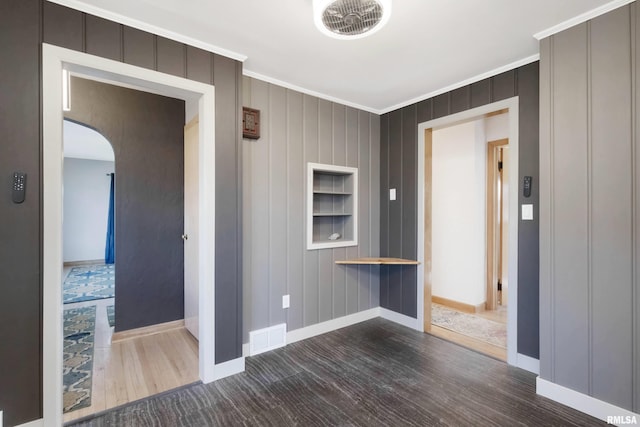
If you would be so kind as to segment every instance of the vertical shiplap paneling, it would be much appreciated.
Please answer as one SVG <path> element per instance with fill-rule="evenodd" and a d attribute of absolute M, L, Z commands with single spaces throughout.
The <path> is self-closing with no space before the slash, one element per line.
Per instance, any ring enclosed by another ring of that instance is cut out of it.
<path fill-rule="evenodd" d="M 249 105 L 261 111 L 261 138 L 257 140 L 246 140 L 244 144 L 250 144 L 251 148 L 250 165 L 248 166 L 252 171 L 250 182 L 245 183 L 244 190 L 251 193 L 252 218 L 250 230 L 245 229 L 245 245 L 252 247 L 250 284 L 252 302 L 251 307 L 251 317 L 252 323 L 248 326 L 250 331 L 269 325 L 270 317 L 269 302 L 270 288 L 270 254 L 269 250 L 270 232 L 270 212 L 268 208 L 270 200 L 270 184 L 269 180 L 271 163 L 270 158 L 270 133 L 269 84 L 251 78 L 251 99 Z"/>
<path fill-rule="evenodd" d="M 640 356 L 640 144 L 640 91 L 638 87 L 640 83 L 640 12 L 636 1 L 631 6 L 632 66 L 632 88 L 633 136 L 633 190 L 632 199 L 634 203 L 632 207 L 633 211 L 633 276 L 632 280 L 633 286 L 633 330 L 634 334 L 633 339 L 634 380 L 633 387 L 633 412 L 640 413 L 640 365 L 637 361 Z"/>
<path fill-rule="evenodd" d="M 331 251 L 333 258 L 331 264 L 333 279 L 332 288 L 333 286 L 333 318 L 340 317 L 346 315 L 346 267 L 334 264 L 336 260 L 342 260 L 346 259 L 346 248 L 336 248 Z M 334 103 L 332 104 L 333 118 L 333 124 L 332 128 L 333 140 L 333 159 L 332 164 L 346 166 L 347 145 L 346 142 L 346 106 Z"/>
<path fill-rule="evenodd" d="M 242 83 L 241 64 L 231 59 L 216 55 L 214 63 L 215 107 L 216 169 L 216 223 L 215 227 L 216 251 L 215 281 L 216 285 L 215 313 L 216 341 L 216 364 L 242 356 L 242 299 L 241 243 L 240 203 L 241 192 L 239 171 L 240 165 L 239 140 L 240 122 L 240 87 Z M 180 45 L 181 49 L 175 49 L 175 62 L 184 61 L 184 45 Z"/>
<path fill-rule="evenodd" d="M 402 206 L 402 227 L 400 231 L 402 238 L 401 257 L 408 259 L 417 259 L 417 200 L 418 196 L 417 183 L 417 163 L 418 157 L 417 140 L 417 106 L 413 104 L 402 109 L 402 192 L 400 198 Z M 401 280 L 402 300 L 402 313 L 411 317 L 416 317 L 417 304 L 415 304 L 417 287 L 417 268 L 412 266 L 401 268 L 393 268 L 401 276 Z M 392 287 L 397 286 L 392 283 Z"/>
<path fill-rule="evenodd" d="M 553 38 L 546 38 L 540 41 L 540 103 L 541 107 L 540 122 L 540 146 L 539 150 L 540 170 L 540 216 L 540 284 L 539 289 L 540 311 L 540 342 L 539 346 L 540 376 L 545 379 L 553 381 L 555 377 L 553 369 L 553 336 L 553 294 L 552 290 L 554 286 L 553 277 L 553 248 L 552 243 L 553 217 L 552 212 L 554 211 L 552 186 L 554 165 L 552 154 L 553 148 L 553 134 L 552 130 L 553 122 L 551 103 L 552 95 L 553 60 L 554 56 L 553 45 Z"/>
<path fill-rule="evenodd" d="M 153 34 L 129 27 L 125 27 L 123 31 L 123 52 L 124 62 L 130 64 L 150 69 L 156 69 L 155 42 L 155 37 Z"/>
<path fill-rule="evenodd" d="M 432 114 L 434 119 L 446 116 L 450 114 L 450 92 L 435 96 L 432 100 L 433 105 Z"/>
<path fill-rule="evenodd" d="M 589 312 L 589 258 L 588 254 L 589 224 L 588 164 L 590 155 L 587 119 L 587 71 L 584 65 L 587 61 L 587 23 L 554 36 L 552 83 L 554 90 L 552 97 L 554 115 L 552 149 L 553 166 L 552 235 L 553 254 L 552 265 L 554 287 L 552 291 L 554 300 L 570 302 L 556 305 L 552 314 L 555 331 L 553 340 L 555 382 L 584 393 L 589 393 Z"/>
<path fill-rule="evenodd" d="M 84 36 L 83 32 L 84 26 L 84 16 L 82 12 L 61 6 L 51 2 L 45 1 L 43 5 L 44 20 L 43 27 L 43 36 L 44 42 L 54 45 L 78 51 L 83 51 Z"/>
<path fill-rule="evenodd" d="M 590 313 L 592 334 L 590 338 L 592 396 L 624 408 L 632 408 L 632 376 L 633 368 L 632 309 L 632 228 L 632 195 L 631 108 L 631 73 L 630 8 L 626 6 L 594 19 L 590 26 L 591 96 L 591 213 L 591 239 L 590 243 L 592 264 Z"/>
<path fill-rule="evenodd" d="M 290 296 L 291 306 L 287 313 L 287 324 L 290 331 L 304 326 L 304 270 L 303 261 L 305 250 L 304 232 L 306 224 L 300 212 L 304 210 L 304 189 L 306 181 L 303 153 L 304 148 L 303 135 L 303 97 L 301 93 L 289 90 L 287 94 L 287 212 L 286 218 L 288 230 L 287 235 L 287 292 Z"/>
<path fill-rule="evenodd" d="M 381 225 L 380 238 L 380 256 L 385 257 L 389 257 L 389 242 L 390 232 L 389 215 L 390 203 L 388 193 L 390 187 L 389 174 L 389 153 L 390 149 L 389 130 L 390 115 L 386 114 L 380 118 L 380 193 L 380 221 Z M 380 287 L 380 305 L 383 307 L 388 307 L 389 302 L 389 286 L 388 269 L 379 267 Z"/>
<path fill-rule="evenodd" d="M 534 204 L 534 219 L 529 221 L 521 221 L 518 225 L 518 240 L 527 243 L 518 245 L 518 259 L 523 261 L 518 263 L 518 318 L 529 320 L 518 322 L 518 352 L 539 359 L 539 307 L 539 252 L 540 214 L 539 216 L 540 185 L 533 184 L 530 198 L 524 198 L 521 190 L 517 192 L 520 204 Z M 532 63 L 521 67 L 517 71 L 517 87 L 519 99 L 519 114 L 522 119 L 519 120 L 519 175 L 537 177 L 539 172 L 539 63 Z"/>
<path fill-rule="evenodd" d="M 480 106 L 485 105 L 491 102 L 491 79 L 484 79 L 480 81 L 472 83 L 470 86 L 471 95 L 470 93 L 471 101 L 470 108 L 475 108 Z"/>
<path fill-rule="evenodd" d="M 275 85 L 269 85 L 268 89 L 269 97 L 269 162 L 271 166 L 269 170 L 269 199 L 268 203 L 269 211 L 269 285 L 270 325 L 282 323 L 286 320 L 284 311 L 282 307 L 282 297 L 286 292 L 287 266 L 287 246 L 288 240 L 287 213 L 287 105 L 286 89 Z"/>
<path fill-rule="evenodd" d="M 370 137 L 370 113 L 362 111 L 357 111 L 357 121 L 358 125 L 357 130 L 359 169 L 359 232 L 358 238 L 359 242 L 357 257 L 362 257 L 371 256 L 371 225 L 372 223 L 370 206 L 373 189 L 369 188 L 371 181 L 370 148 L 371 150 Z M 364 310 L 370 308 L 371 270 L 371 266 L 365 265 L 357 267 L 357 272 L 359 279 L 356 290 L 358 299 L 357 304 L 358 310 Z"/>
<path fill-rule="evenodd" d="M 156 39 L 157 71 L 181 77 L 186 77 L 186 49 L 184 44 L 162 37 L 158 36 Z"/>
<path fill-rule="evenodd" d="M 495 76 L 491 77 L 491 103 L 512 97 L 516 94 L 516 69 L 510 70 Z"/>
<path fill-rule="evenodd" d="M 389 189 L 396 188 L 396 201 L 389 201 L 389 234 L 388 239 L 389 245 L 388 256 L 402 258 L 402 252 L 403 206 L 404 198 L 402 177 L 403 144 L 402 146 L 403 137 L 402 133 L 403 129 L 403 109 L 389 113 L 389 126 L 390 144 L 394 144 L 392 149 L 389 150 Z M 398 268 L 394 266 L 385 266 L 380 269 L 385 272 L 388 278 L 388 305 L 383 307 L 388 308 L 394 311 L 402 312 L 402 305 L 403 301 L 402 296 L 402 276 L 403 268 Z"/>
<path fill-rule="evenodd" d="M 334 260 L 379 254 L 379 217 L 371 209 L 372 203 L 379 207 L 379 140 L 379 117 L 374 115 L 250 78 L 245 78 L 244 104 L 261 110 L 262 134 L 258 141 L 244 140 L 245 205 L 249 205 L 253 213 L 245 215 L 244 246 L 253 248 L 244 261 L 252 265 L 245 268 L 245 287 L 251 294 L 246 297 L 244 304 L 248 311 L 245 333 L 286 321 L 288 330 L 294 330 L 361 311 L 378 305 L 379 281 L 369 274 L 361 274 L 358 266 L 337 266 Z M 360 210 L 359 214 L 361 242 L 355 247 L 307 251 L 305 238 L 306 216 L 306 178 L 308 161 L 359 167 Z M 291 307 L 287 310 L 281 308 L 282 294 L 290 294 Z"/>
<path fill-rule="evenodd" d="M 122 60 L 122 28 L 120 24 L 90 15 L 85 15 L 85 44 L 86 52 L 90 54 L 118 61 Z"/>
<path fill-rule="evenodd" d="M 359 164 L 359 147 L 362 143 L 359 137 L 359 110 L 347 106 L 346 111 L 345 124 L 346 128 L 345 132 L 346 156 L 346 166 L 358 168 L 359 175 L 363 175 L 359 179 L 367 183 L 366 191 L 368 196 L 369 186 L 369 182 L 368 178 L 364 178 L 364 173 L 363 167 Z M 345 271 L 345 314 L 352 314 L 359 311 L 359 279 L 359 266 L 354 267 L 343 266 Z M 363 220 L 368 215 L 364 212 L 359 212 L 358 246 L 345 248 L 345 259 L 351 259 L 359 257 L 359 248 L 366 247 L 362 239 Z M 368 140 L 363 144 L 368 146 Z M 360 197 L 362 192 L 358 191 Z"/>
<path fill-rule="evenodd" d="M 333 318 L 333 269 L 334 265 L 333 254 L 333 250 L 318 250 L 318 302 L 319 320 L 320 322 L 329 320 Z M 331 164 L 333 161 L 333 103 L 320 99 L 318 107 L 318 144 L 319 162 Z"/>
<path fill-rule="evenodd" d="M 243 342 L 248 342 L 248 331 L 251 330 L 254 323 L 252 301 L 253 287 L 254 283 L 253 278 L 253 264 L 252 260 L 253 252 L 253 246 L 249 244 L 243 244 L 242 249 L 243 301 L 243 315 L 244 321 L 243 334 L 242 338 Z M 248 236 L 253 236 L 253 197 L 252 190 L 248 187 L 254 185 L 253 180 L 253 169 L 250 167 L 242 167 L 242 181 L 244 187 L 242 193 L 242 219 L 243 235 Z M 242 105 L 250 105 L 252 97 L 252 82 L 250 78 L 243 76 L 242 81 L 243 90 L 242 93 Z M 242 141 L 242 158 L 246 164 L 252 162 L 253 146 L 254 140 L 245 140 Z"/>
<path fill-rule="evenodd" d="M 307 251 L 305 242 L 304 261 L 304 281 L 303 285 L 304 301 L 304 326 L 308 326 L 319 322 L 319 307 L 318 303 L 319 297 L 319 251 Z M 319 140 L 319 99 L 308 95 L 303 95 L 303 120 L 304 142 L 304 181 L 306 184 L 307 162 L 319 162 L 318 142 Z M 299 204 L 300 212 L 306 212 L 306 199 Z"/>
<path fill-rule="evenodd" d="M 471 102 L 471 87 L 468 85 L 451 91 L 451 100 L 450 115 L 458 112 L 464 111 L 470 108 Z"/>
<path fill-rule="evenodd" d="M 0 72 L 0 131 L 3 139 L 0 145 L 0 168 L 3 177 L 4 195 L 0 200 L 0 216 L 5 224 L 0 232 L 0 281 L 2 289 L 0 308 L 2 315 L 0 362 L 2 368 L 0 392 L 0 406 L 4 413 L 4 425 L 11 426 L 25 423 L 42 417 L 42 330 L 41 315 L 42 311 L 41 230 L 42 219 L 40 215 L 41 173 L 40 117 L 41 109 L 39 86 L 41 82 L 39 57 L 41 20 L 40 14 L 41 2 L 34 0 L 0 1 L 0 50 L 3 56 Z M 24 203 L 13 204 L 8 196 L 11 174 L 15 169 L 27 173 L 28 179 Z"/>
<path fill-rule="evenodd" d="M 371 198 L 370 202 L 371 222 L 371 256 L 375 257 L 380 256 L 381 248 L 381 208 L 380 197 L 381 193 L 380 188 L 382 182 L 380 178 L 383 161 L 381 157 L 385 155 L 381 147 L 382 143 L 381 117 L 370 113 L 370 120 L 369 124 L 370 128 L 370 185 L 371 187 L 369 193 Z M 371 285 L 371 302 L 370 307 L 375 307 L 380 305 L 381 292 L 380 291 L 381 275 L 372 268 L 373 273 L 370 281 Z"/>
<path fill-rule="evenodd" d="M 213 84 L 213 59 L 214 55 L 204 50 L 186 45 L 186 78 L 208 84 Z"/>
<path fill-rule="evenodd" d="M 432 109 L 433 103 L 432 98 L 426 100 L 420 101 L 417 105 L 417 124 L 423 123 L 432 119 Z"/>

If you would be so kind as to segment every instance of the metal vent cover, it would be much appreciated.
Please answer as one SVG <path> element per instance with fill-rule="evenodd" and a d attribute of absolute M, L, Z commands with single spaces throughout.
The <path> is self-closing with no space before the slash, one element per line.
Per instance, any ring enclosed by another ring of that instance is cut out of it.
<path fill-rule="evenodd" d="M 327 29 L 336 34 L 346 36 L 354 36 L 366 33 L 378 25 L 383 16 L 383 7 L 381 3 L 375 0 L 336 0 L 328 5 L 322 12 L 322 22 Z"/>

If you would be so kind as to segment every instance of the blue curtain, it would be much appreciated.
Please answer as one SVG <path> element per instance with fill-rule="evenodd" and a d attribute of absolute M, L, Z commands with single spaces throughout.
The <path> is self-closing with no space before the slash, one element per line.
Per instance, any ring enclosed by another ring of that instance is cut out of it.
<path fill-rule="evenodd" d="M 115 251 L 114 242 L 115 238 L 114 229 L 114 184 L 115 174 L 111 172 L 110 177 L 110 194 L 109 198 L 108 221 L 106 237 L 105 260 L 105 264 L 114 264 L 115 260 Z"/>

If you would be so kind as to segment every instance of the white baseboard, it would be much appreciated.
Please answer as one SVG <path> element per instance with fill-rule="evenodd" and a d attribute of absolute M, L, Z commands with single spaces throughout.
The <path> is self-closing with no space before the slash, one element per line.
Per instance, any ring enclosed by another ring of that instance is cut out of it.
<path fill-rule="evenodd" d="M 637 424 L 640 420 L 640 415 L 576 391 L 543 379 L 538 376 L 536 380 L 536 392 L 540 395 L 582 412 L 592 416 L 610 424 L 618 425 Z"/>
<path fill-rule="evenodd" d="M 517 353 L 516 358 L 516 366 L 522 369 L 526 370 L 535 374 L 539 374 L 539 367 L 540 365 L 539 360 L 523 354 Z"/>
<path fill-rule="evenodd" d="M 379 317 L 379 308 L 378 307 L 323 322 L 313 325 L 287 332 L 287 343 L 292 343 L 319 335 L 368 320 Z"/>
<path fill-rule="evenodd" d="M 380 307 L 380 317 L 394 322 L 407 327 L 413 329 L 423 332 L 423 325 L 421 325 L 418 319 L 410 317 L 382 307 Z"/>
<path fill-rule="evenodd" d="M 214 373 L 214 381 L 239 373 L 243 372 L 245 369 L 245 357 L 238 357 L 240 358 L 233 359 L 229 361 L 218 364 L 215 364 Z"/>
<path fill-rule="evenodd" d="M 40 419 L 25 423 L 15 427 L 44 427 L 44 421 L 43 419 Z M 2 427 L 2 423 L 0 420 L 0 427 Z"/>

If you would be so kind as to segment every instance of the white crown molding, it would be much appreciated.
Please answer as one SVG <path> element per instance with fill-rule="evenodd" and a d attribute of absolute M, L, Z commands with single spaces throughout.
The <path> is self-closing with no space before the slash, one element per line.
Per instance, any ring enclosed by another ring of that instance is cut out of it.
<path fill-rule="evenodd" d="M 155 34 L 176 41 L 236 60 L 242 62 L 246 60 L 248 56 L 236 52 L 213 45 L 191 37 L 186 36 L 176 32 L 135 19 L 88 4 L 78 0 L 47 0 L 47 1 L 71 8 L 86 13 L 132 27 L 137 29 Z"/>
<path fill-rule="evenodd" d="M 615 0 L 567 20 L 554 26 L 534 34 L 534 38 L 541 40 L 555 34 L 582 23 L 607 13 L 613 10 L 633 2 L 634 0 Z"/>
<path fill-rule="evenodd" d="M 456 83 L 403 102 L 381 110 L 379 114 L 384 114 L 419 102 L 436 96 L 462 87 L 485 79 L 539 60 L 540 56 L 538 53 L 483 73 Z"/>
<path fill-rule="evenodd" d="M 329 101 L 337 103 L 379 115 L 382 114 L 381 110 L 365 106 L 328 95 L 308 89 L 274 78 L 243 68 L 243 75 L 259 80 L 279 86 Z"/>

